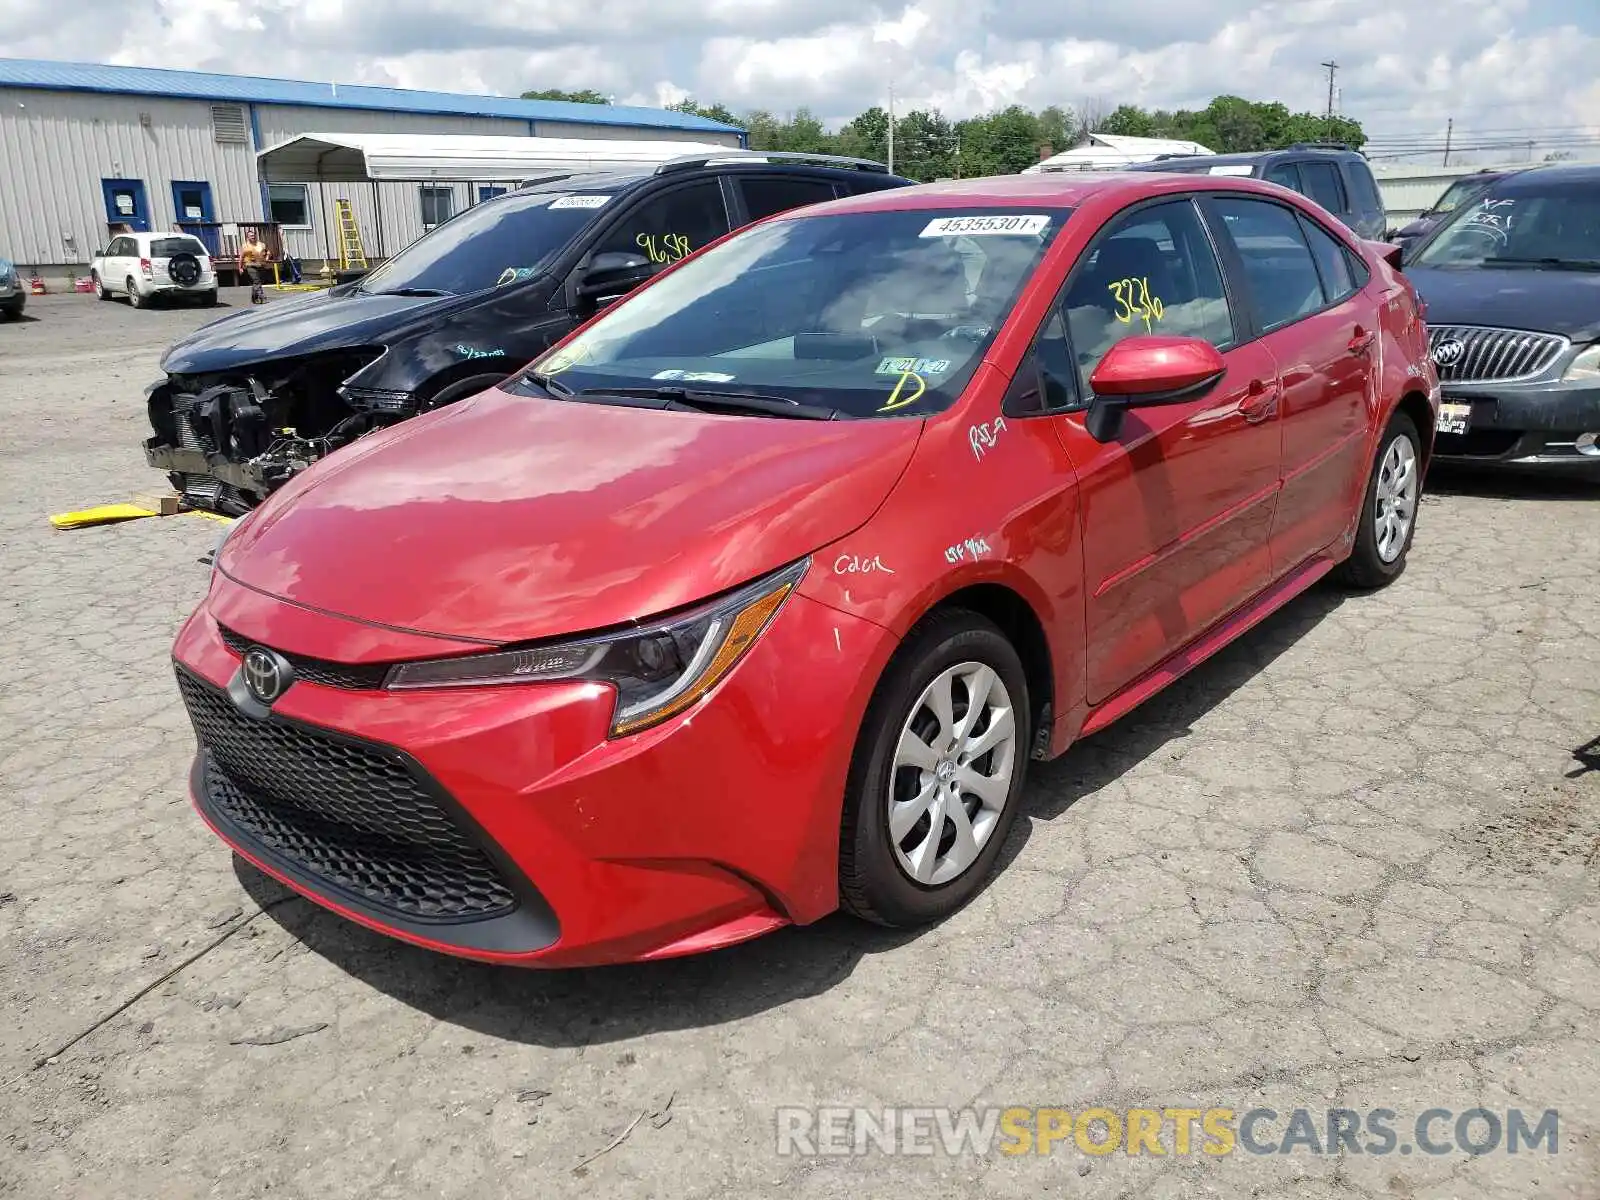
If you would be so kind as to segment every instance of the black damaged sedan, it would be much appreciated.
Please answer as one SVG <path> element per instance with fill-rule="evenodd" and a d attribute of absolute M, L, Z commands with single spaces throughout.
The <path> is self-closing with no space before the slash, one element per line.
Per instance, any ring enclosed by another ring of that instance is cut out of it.
<path fill-rule="evenodd" d="M 1434 459 L 1600 479 L 1600 166 L 1562 165 L 1526 170 L 1499 180 L 1407 251 L 1404 269 L 1424 298 L 1432 350 L 1442 387 L 1443 401 Z"/>

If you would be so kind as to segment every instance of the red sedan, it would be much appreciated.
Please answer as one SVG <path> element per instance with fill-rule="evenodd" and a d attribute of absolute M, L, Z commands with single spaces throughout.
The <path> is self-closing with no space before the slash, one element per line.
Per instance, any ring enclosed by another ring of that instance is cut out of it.
<path fill-rule="evenodd" d="M 240 855 L 320 904 L 374 929 L 442 951 L 507 963 L 554 966 L 659 958 L 715 948 L 843 908 L 896 927 L 940 919 L 973 896 L 991 870 L 1020 805 L 1025 769 L 1121 716 L 1332 571 L 1357 588 L 1384 585 L 1404 569 L 1432 440 L 1439 394 L 1415 291 L 1384 255 L 1296 193 L 1250 179 L 1132 175 L 983 179 L 882 192 L 796 210 L 724 238 L 597 316 L 503 386 L 364 439 L 306 472 L 232 529 L 218 553 L 209 594 L 176 639 L 177 681 L 199 736 L 190 789 L 200 814 Z"/>

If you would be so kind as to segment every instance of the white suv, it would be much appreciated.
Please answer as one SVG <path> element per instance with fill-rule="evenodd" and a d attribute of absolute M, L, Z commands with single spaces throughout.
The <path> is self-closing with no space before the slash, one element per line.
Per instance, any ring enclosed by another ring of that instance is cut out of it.
<path fill-rule="evenodd" d="M 126 294 L 132 308 L 144 307 L 158 296 L 165 298 L 191 297 L 208 306 L 217 302 L 217 281 L 208 252 L 200 240 L 184 232 L 159 231 L 118 235 L 92 260 L 91 275 L 100 299 L 109 300 L 116 293 Z"/>

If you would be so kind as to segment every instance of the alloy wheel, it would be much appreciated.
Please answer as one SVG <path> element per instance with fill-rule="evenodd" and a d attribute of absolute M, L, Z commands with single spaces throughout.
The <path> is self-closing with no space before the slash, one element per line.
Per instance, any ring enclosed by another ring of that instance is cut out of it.
<path fill-rule="evenodd" d="M 1415 517 L 1419 488 L 1419 478 L 1416 453 L 1410 438 L 1402 434 L 1392 440 L 1380 462 L 1373 514 L 1376 552 L 1383 562 L 1392 563 L 1398 558 L 1404 547 Z"/>
<path fill-rule="evenodd" d="M 986 664 L 968 661 L 945 669 L 925 687 L 902 728 L 891 769 L 887 817 L 889 837 L 899 867 L 912 881 L 934 888 L 957 879 L 976 861 L 997 826 L 1005 807 L 1017 761 L 1016 721 L 1010 694 L 998 674 Z"/>

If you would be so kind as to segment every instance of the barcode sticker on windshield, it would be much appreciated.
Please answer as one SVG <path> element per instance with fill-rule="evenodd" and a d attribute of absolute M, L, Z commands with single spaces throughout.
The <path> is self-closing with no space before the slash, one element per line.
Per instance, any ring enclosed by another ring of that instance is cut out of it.
<path fill-rule="evenodd" d="M 567 195 L 550 202 L 549 209 L 570 209 L 574 208 L 587 209 L 603 207 L 612 197 L 608 195 Z"/>
<path fill-rule="evenodd" d="M 1041 214 L 997 214 L 993 215 L 938 218 L 931 220 L 919 235 L 923 238 L 985 235 L 1038 236 L 1049 227 L 1051 217 Z"/>

